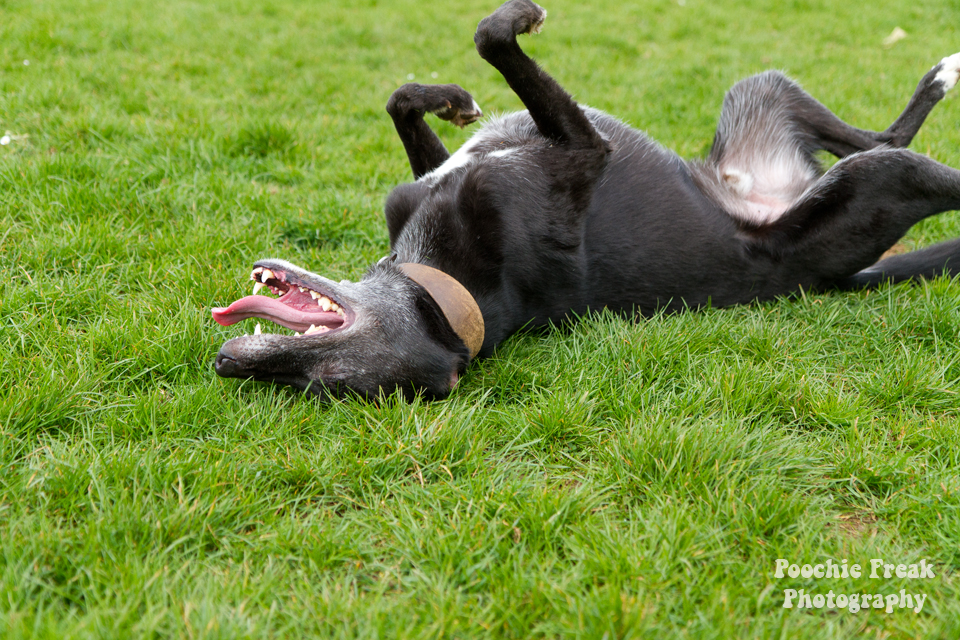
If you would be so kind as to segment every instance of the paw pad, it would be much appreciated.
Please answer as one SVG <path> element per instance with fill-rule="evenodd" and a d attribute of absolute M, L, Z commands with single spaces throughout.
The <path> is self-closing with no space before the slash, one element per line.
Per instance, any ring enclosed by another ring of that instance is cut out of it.
<path fill-rule="evenodd" d="M 539 18 L 534 21 L 527 32 L 527 33 L 532 34 L 538 34 L 541 32 L 542 28 L 547 16 L 547 11 L 541 7 L 534 5 L 541 11 Z"/>

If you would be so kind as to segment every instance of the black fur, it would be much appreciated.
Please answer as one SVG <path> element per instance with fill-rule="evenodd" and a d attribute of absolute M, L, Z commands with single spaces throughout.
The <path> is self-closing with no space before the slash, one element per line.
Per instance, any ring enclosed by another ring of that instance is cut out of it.
<path fill-rule="evenodd" d="M 960 262 L 960 239 L 906 255 L 877 261 L 913 224 L 931 215 L 960 207 L 960 172 L 905 149 L 933 107 L 949 88 L 941 75 L 954 68 L 946 60 L 924 76 L 901 116 L 884 132 L 865 131 L 846 124 L 783 75 L 771 71 L 737 83 L 726 97 L 714 143 L 706 160 L 686 162 L 610 116 L 580 106 L 517 45 L 516 35 L 538 30 L 546 13 L 529 0 L 511 0 L 480 22 L 475 38 L 478 53 L 501 73 L 529 110 L 491 121 L 452 158 L 423 118 L 426 111 L 463 126 L 481 116 L 471 96 L 457 85 L 403 85 L 386 106 L 406 150 L 416 182 L 397 187 L 386 201 L 385 212 L 392 252 L 357 283 L 335 283 L 280 261 L 261 261 L 284 281 L 297 282 L 326 294 L 350 310 L 344 326 L 321 335 L 243 337 L 226 342 L 216 361 L 220 375 L 273 380 L 317 391 L 352 391 L 368 397 L 396 389 L 440 398 L 450 392 L 470 357 L 426 292 L 399 272 L 397 263 L 417 262 L 435 267 L 459 280 L 475 296 L 487 327 L 481 357 L 521 327 L 543 325 L 602 308 L 628 313 L 748 303 L 811 289 L 853 288 L 957 272 Z M 822 149 L 839 156 L 839 162 L 825 173 L 814 155 Z"/>

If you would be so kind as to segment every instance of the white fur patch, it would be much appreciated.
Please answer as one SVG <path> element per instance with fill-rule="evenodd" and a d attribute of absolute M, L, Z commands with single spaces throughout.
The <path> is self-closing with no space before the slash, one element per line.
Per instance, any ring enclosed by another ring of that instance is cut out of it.
<path fill-rule="evenodd" d="M 944 86 L 944 91 L 948 91 L 954 87 L 960 79 L 960 52 L 951 56 L 945 57 L 940 63 L 941 70 L 936 75 L 935 80 L 940 81 Z"/>
<path fill-rule="evenodd" d="M 734 169 L 725 169 L 722 176 L 725 183 L 741 196 L 745 197 L 749 195 L 753 188 L 754 183 L 753 178 L 750 174 Z"/>
<path fill-rule="evenodd" d="M 435 182 L 447 175 L 485 157 L 503 158 L 521 150 L 516 147 L 526 140 L 535 139 L 539 134 L 534 123 L 526 112 L 515 112 L 500 116 L 495 115 L 487 119 L 482 127 L 440 166 L 433 171 L 422 176 L 418 181 Z M 508 146 L 490 151 L 490 147 L 497 146 L 505 142 Z"/>
<path fill-rule="evenodd" d="M 433 171 L 422 176 L 419 181 L 434 181 L 456 170 L 469 164 L 474 158 L 474 154 L 471 153 L 471 149 L 476 143 L 477 137 L 475 136 L 463 145 L 440 166 Z"/>
<path fill-rule="evenodd" d="M 718 167 L 715 178 L 722 187 L 718 194 L 722 205 L 732 216 L 751 223 L 762 225 L 772 223 L 787 212 L 817 178 L 798 153 L 782 152 L 776 149 L 766 149 L 771 153 L 763 153 L 749 159 L 740 159 L 735 168 L 728 166 Z"/>
<path fill-rule="evenodd" d="M 488 152 L 479 151 L 474 148 L 478 145 L 471 139 L 438 168 L 419 179 L 423 181 L 436 181 L 444 176 L 484 158 L 503 158 L 518 153 L 518 148 L 511 147 Z"/>
<path fill-rule="evenodd" d="M 507 148 L 505 149 L 497 150 L 487 154 L 487 157 L 502 158 L 517 152 L 517 148 Z"/>

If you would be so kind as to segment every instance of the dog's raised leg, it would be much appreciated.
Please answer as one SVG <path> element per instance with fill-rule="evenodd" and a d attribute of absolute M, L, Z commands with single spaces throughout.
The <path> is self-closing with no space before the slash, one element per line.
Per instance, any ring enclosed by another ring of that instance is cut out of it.
<path fill-rule="evenodd" d="M 425 112 L 429 112 L 462 128 L 482 117 L 481 110 L 469 93 L 457 85 L 423 85 L 411 83 L 400 87 L 391 95 L 386 108 L 392 119 L 406 151 L 415 179 L 433 171 L 449 158 L 449 153 L 435 133 L 423 119 Z"/>
<path fill-rule="evenodd" d="M 784 272 L 797 281 L 788 285 L 820 286 L 830 285 L 874 264 L 882 254 L 920 220 L 941 212 L 960 209 L 960 171 L 908 150 L 882 147 L 849 156 L 838 162 L 788 211 L 774 223 L 751 232 L 753 247 L 772 255 L 788 268 Z"/>
<path fill-rule="evenodd" d="M 709 164 L 734 177 L 745 170 L 763 174 L 770 158 L 783 157 L 789 146 L 795 148 L 812 171 L 819 171 L 819 164 L 814 155 L 818 150 L 825 150 L 840 158 L 884 145 L 901 148 L 908 146 L 935 105 L 955 86 L 960 75 L 960 53 L 945 58 L 924 75 L 901 115 L 884 131 L 878 132 L 856 128 L 843 121 L 822 104 L 781 73 L 770 71 L 743 80 L 734 85 L 725 97 L 720 120 L 708 160 Z"/>
<path fill-rule="evenodd" d="M 545 9 L 528 0 L 510 0 L 479 23 L 474 39 L 479 54 L 500 72 L 527 109 L 542 135 L 569 147 L 595 150 L 601 158 L 606 155 L 607 146 L 572 97 L 563 90 L 560 85 L 523 52 L 516 40 L 516 35 L 539 32 L 546 15 Z"/>
<path fill-rule="evenodd" d="M 814 134 L 823 149 L 841 158 L 853 153 L 885 145 L 902 148 L 908 146 L 931 111 L 957 83 L 960 72 L 960 53 L 944 58 L 923 76 L 903 112 L 885 131 L 877 132 L 855 128 L 842 121 L 820 103 L 798 89 L 802 96 L 797 96 L 796 118 Z"/>
<path fill-rule="evenodd" d="M 894 147 L 907 147 L 933 108 L 960 80 L 960 52 L 944 58 L 922 78 L 915 92 L 904 111 L 888 129 L 878 135 Z"/>

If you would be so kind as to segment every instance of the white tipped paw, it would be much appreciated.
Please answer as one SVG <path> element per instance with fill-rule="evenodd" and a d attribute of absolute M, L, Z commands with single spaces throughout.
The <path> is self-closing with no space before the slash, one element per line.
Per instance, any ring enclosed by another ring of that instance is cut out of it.
<path fill-rule="evenodd" d="M 948 91 L 954 87 L 960 79 L 960 52 L 959 53 L 943 58 L 939 65 L 940 69 L 934 80 L 940 81 L 944 86 L 944 92 Z"/>

